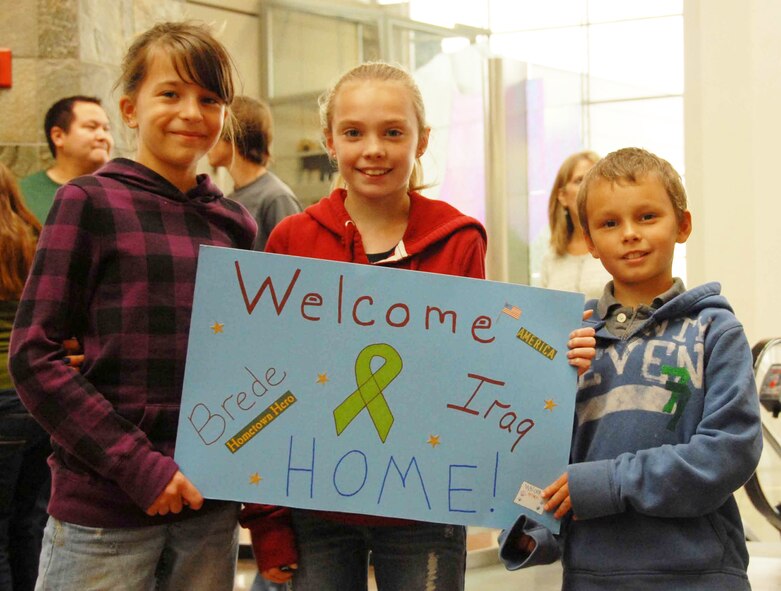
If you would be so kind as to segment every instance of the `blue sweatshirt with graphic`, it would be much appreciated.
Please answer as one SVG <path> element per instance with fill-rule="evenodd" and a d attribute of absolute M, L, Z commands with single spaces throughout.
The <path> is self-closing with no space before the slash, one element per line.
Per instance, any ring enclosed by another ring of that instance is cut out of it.
<path fill-rule="evenodd" d="M 550 531 L 524 516 L 501 535 L 500 555 L 509 570 L 552 562 L 561 555 L 564 570 L 563 589 L 582 591 L 615 589 L 697 591 L 724 589 L 735 591 L 751 589 L 746 574 L 748 555 L 740 516 L 733 494 L 753 474 L 761 453 L 761 424 L 750 349 L 742 327 L 715 282 L 686 291 L 660 307 L 649 318 L 618 338 L 605 328 L 603 319 L 589 322 L 597 331 L 597 354 L 589 371 L 582 376 L 578 390 L 568 486 L 576 519 L 564 518 L 560 537 L 553 536 Z M 525 533 L 538 543 L 530 554 L 517 549 L 518 537 Z M 586 306 L 596 311 L 596 300 Z"/>

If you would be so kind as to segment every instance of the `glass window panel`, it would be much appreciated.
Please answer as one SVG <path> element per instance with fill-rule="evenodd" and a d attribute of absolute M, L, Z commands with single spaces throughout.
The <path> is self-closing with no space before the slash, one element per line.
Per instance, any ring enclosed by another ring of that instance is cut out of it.
<path fill-rule="evenodd" d="M 536 66 L 528 66 L 526 79 L 523 83 L 523 93 L 520 106 L 523 110 L 523 124 L 513 129 L 508 127 L 508 155 L 514 146 L 518 146 L 515 151 L 524 154 L 525 167 L 508 160 L 508 181 L 512 170 L 523 170 L 522 191 L 510 194 L 509 221 L 510 239 L 515 241 L 510 260 L 510 277 L 511 281 L 538 283 L 542 257 L 547 250 L 549 241 L 547 206 L 551 185 L 560 164 L 569 154 L 582 149 L 584 139 L 582 135 L 583 125 L 582 87 L 580 74 Z M 527 269 L 514 259 L 521 251 L 518 244 L 523 244 L 528 253 L 528 264 L 531 271 L 530 277 L 519 273 Z M 508 114 L 516 108 L 508 96 Z"/>
<path fill-rule="evenodd" d="M 586 72 L 586 38 L 585 29 L 580 27 L 568 27 L 568 28 L 518 33 L 511 33 L 492 35 L 490 39 L 490 50 L 495 55 L 519 60 L 525 62 L 573 72 Z"/>
<path fill-rule="evenodd" d="M 580 108 L 585 99 L 583 95 L 583 75 L 573 72 L 529 64 L 527 78 L 531 80 L 544 80 L 544 100 L 545 108 L 560 107 L 575 107 Z"/>
<path fill-rule="evenodd" d="M 274 172 L 288 184 L 304 205 L 313 203 L 329 193 L 331 177 L 326 169 L 315 165 L 323 163 L 316 157 L 321 156 L 327 159 L 321 144 L 321 136 L 317 106 L 313 96 L 311 100 L 277 101 L 271 106 L 274 120 L 274 132 L 272 148 L 273 166 Z M 306 140 L 309 144 L 306 151 L 302 140 Z"/>
<path fill-rule="evenodd" d="M 547 199 L 551 180 L 562 158 L 585 145 L 602 154 L 630 144 L 644 147 L 669 160 L 683 175 L 683 98 L 644 98 L 683 94 L 683 0 L 519 0 L 409 0 L 409 17 L 446 27 L 458 22 L 492 29 L 490 48 L 494 55 L 521 61 L 523 77 L 508 76 L 508 101 L 517 88 L 523 105 L 517 114 L 517 125 L 508 125 L 508 155 L 515 154 L 512 161 L 525 160 L 517 169 L 521 183 L 511 183 L 510 238 L 527 245 L 532 272 L 539 267 L 539 258 L 547 247 Z M 427 38 L 412 36 L 407 44 L 414 66 L 424 64 L 435 50 Z M 685 278 L 685 247 L 677 249 L 673 272 Z M 443 145 L 453 130 L 447 125 Z M 437 179 L 447 185 L 448 173 Z M 516 270 L 525 275 L 524 264 Z M 508 161 L 508 172 L 516 170 Z M 517 151 L 509 149 L 517 141 Z M 449 161 L 453 155 L 440 155 Z"/>
<path fill-rule="evenodd" d="M 679 14 L 683 13 L 683 0 L 587 0 L 588 6 L 588 17 L 590 22 L 603 22 Z"/>
<path fill-rule="evenodd" d="M 443 38 L 440 36 L 418 31 L 410 31 L 405 33 L 409 46 L 409 53 L 404 60 L 402 56 L 395 56 L 394 59 L 400 63 L 408 63 L 410 68 L 414 70 L 426 64 L 442 52 L 442 42 Z"/>
<path fill-rule="evenodd" d="M 562 105 L 548 105 L 546 91 L 546 104 L 541 110 L 534 99 L 535 81 L 530 81 L 529 94 L 528 131 L 528 222 L 529 252 L 532 284 L 537 285 L 543 256 L 549 248 L 548 201 L 555 176 L 562 162 L 571 154 L 583 149 L 582 132 L 582 108 L 580 104 Z"/>
<path fill-rule="evenodd" d="M 681 94 L 683 90 L 683 42 L 682 17 L 671 17 L 591 26 L 589 37 L 589 65 L 591 77 L 590 99 L 594 101 L 664 94 Z"/>
<path fill-rule="evenodd" d="M 413 73 L 426 106 L 426 119 L 432 130 L 427 149 L 421 160 L 424 171 L 424 182 L 434 184 L 423 192 L 429 197 L 443 199 L 460 210 L 481 220 L 485 221 L 485 114 L 483 83 L 485 75 L 483 54 L 473 46 L 460 52 L 448 55 L 440 54 Z"/>
<path fill-rule="evenodd" d="M 503 32 L 545 28 L 578 25 L 585 23 L 586 11 L 586 5 L 584 0 L 548 0 L 544 2 L 537 0 L 490 0 L 490 29 L 495 32 Z"/>
<path fill-rule="evenodd" d="M 445 27 L 451 27 L 455 24 L 463 24 L 480 28 L 488 28 L 488 16 L 489 2 L 474 2 L 474 0 L 409 0 L 409 17 L 414 20 Z"/>
<path fill-rule="evenodd" d="M 359 39 L 359 30 L 356 24 L 330 18 L 279 9 L 271 10 L 273 72 L 272 96 L 275 97 L 313 92 L 320 92 L 331 84 L 342 73 L 359 62 L 361 53 Z M 302 64 L 317 64 L 317 67 L 301 67 Z"/>
<path fill-rule="evenodd" d="M 620 102 L 594 105 L 589 106 L 590 128 L 590 147 L 602 155 L 620 148 L 630 146 L 642 147 L 669 161 L 679 174 L 684 175 L 684 142 L 683 97 Z"/>

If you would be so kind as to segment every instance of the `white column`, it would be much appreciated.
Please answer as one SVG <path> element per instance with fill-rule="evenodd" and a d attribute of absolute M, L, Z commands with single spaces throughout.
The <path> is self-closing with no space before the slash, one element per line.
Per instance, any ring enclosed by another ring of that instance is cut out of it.
<path fill-rule="evenodd" d="M 781 335 L 781 169 L 781 34 L 781 3 L 774 0 L 684 0 L 685 59 L 685 129 L 686 181 L 694 230 L 688 242 L 687 261 L 688 287 L 714 280 L 722 282 L 723 290 L 745 327 L 751 344 L 762 338 Z"/>
<path fill-rule="evenodd" d="M 507 169 L 506 112 L 504 96 L 505 90 L 503 79 L 503 64 L 501 59 L 488 59 L 487 64 L 486 133 L 485 137 L 486 215 L 485 226 L 489 237 L 486 261 L 486 274 L 488 279 L 499 281 L 508 281 L 508 237 Z"/>

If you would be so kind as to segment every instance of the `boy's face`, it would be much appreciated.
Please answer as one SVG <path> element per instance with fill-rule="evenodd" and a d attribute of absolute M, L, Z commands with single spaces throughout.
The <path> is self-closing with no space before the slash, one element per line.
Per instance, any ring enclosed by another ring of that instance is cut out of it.
<path fill-rule="evenodd" d="M 648 175 L 636 184 L 612 183 L 600 179 L 593 183 L 589 190 L 587 205 L 588 224 L 590 235 L 586 237 L 589 250 L 594 257 L 599 258 L 614 280 L 614 297 L 624 305 L 635 307 L 638 303 L 650 304 L 654 298 L 672 286 L 672 266 L 675 244 L 685 242 L 691 231 L 691 216 L 687 210 L 678 221 L 670 198 L 662 184 L 655 175 Z"/>

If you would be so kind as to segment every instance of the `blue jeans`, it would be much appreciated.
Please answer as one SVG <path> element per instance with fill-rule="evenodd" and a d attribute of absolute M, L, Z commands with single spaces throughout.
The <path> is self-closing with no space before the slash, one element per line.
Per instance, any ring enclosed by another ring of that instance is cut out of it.
<path fill-rule="evenodd" d="M 323 519 L 308 511 L 293 510 L 293 521 L 299 553 L 299 568 L 292 580 L 291 590 L 296 591 L 361 591 L 367 589 L 369 555 L 371 555 L 378 591 L 462 591 L 464 587 L 466 544 L 466 529 L 461 526 L 426 523 L 416 523 L 405 526 L 354 526 Z"/>
<path fill-rule="evenodd" d="M 135 528 L 93 528 L 67 523 L 50 518 L 45 529 L 38 581 L 35 591 L 175 591 L 232 591 L 238 550 L 238 503 L 226 503 L 225 507 L 172 524 Z"/>
<path fill-rule="evenodd" d="M 286 583 L 275 583 L 267 580 L 258 573 L 254 580 L 250 591 L 285 591 L 289 588 Z"/>
<path fill-rule="evenodd" d="M 26 410 L 13 390 L 1 390 L 0 395 L 0 591 L 30 591 L 34 588 L 46 515 L 50 474 L 46 459 L 51 451 L 48 434 L 43 430 Z"/>

